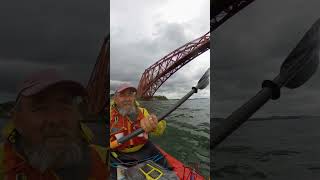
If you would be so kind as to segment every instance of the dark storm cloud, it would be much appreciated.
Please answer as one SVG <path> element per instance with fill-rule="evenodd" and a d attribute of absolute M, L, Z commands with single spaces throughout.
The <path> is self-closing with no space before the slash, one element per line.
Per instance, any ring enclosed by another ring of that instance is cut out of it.
<path fill-rule="evenodd" d="M 0 76 L 1 84 L 0 93 L 15 93 L 17 81 L 21 79 L 25 74 L 43 68 L 58 68 L 68 75 L 72 71 L 72 77 L 85 83 L 89 77 L 97 56 L 104 37 L 108 32 L 109 10 L 107 1 L 103 0 L 95 1 L 36 1 L 24 1 L 20 2 L 10 1 L 5 1 L 0 3 L 0 20 L 1 24 L 0 33 Z"/>
<path fill-rule="evenodd" d="M 171 23 L 169 24 L 159 24 L 159 30 L 153 34 L 154 38 L 151 39 L 147 38 L 140 39 L 139 41 L 130 42 L 122 41 L 112 41 L 111 48 L 111 64 L 112 68 L 111 72 L 111 76 L 120 79 L 130 81 L 134 80 L 142 73 L 143 69 L 137 69 L 134 67 L 143 67 L 147 68 L 149 64 L 150 65 L 154 63 L 165 55 L 177 48 L 181 46 L 190 40 L 185 34 L 183 26 L 184 25 Z M 126 61 L 126 67 L 124 67 L 122 63 Z M 124 69 L 129 71 L 123 71 Z M 135 79 L 130 79 L 134 77 Z"/>
<path fill-rule="evenodd" d="M 212 35 L 212 52 L 211 56 L 214 67 L 214 76 L 212 89 L 213 101 L 212 112 L 214 112 L 214 116 L 221 116 L 225 117 L 251 97 L 260 89 L 262 81 L 266 79 L 273 79 L 278 73 L 282 62 L 299 41 L 305 33 L 320 16 L 319 10 L 320 2 L 315 0 L 306 2 L 301 0 L 285 1 L 261 1 L 259 0 L 254 2 L 230 19 L 216 30 Z M 282 96 L 279 101 L 270 102 L 256 114 L 266 116 L 276 114 L 280 115 L 293 114 L 319 114 L 317 108 L 320 101 L 319 95 L 320 84 L 318 83 L 320 79 L 319 70 L 311 80 L 301 87 L 295 90 L 282 90 Z"/>

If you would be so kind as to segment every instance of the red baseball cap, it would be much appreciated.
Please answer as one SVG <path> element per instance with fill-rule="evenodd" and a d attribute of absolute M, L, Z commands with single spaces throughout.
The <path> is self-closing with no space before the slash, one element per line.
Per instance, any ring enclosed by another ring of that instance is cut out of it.
<path fill-rule="evenodd" d="M 115 92 L 118 93 L 123 91 L 127 89 L 131 89 L 135 91 L 137 91 L 137 89 L 132 85 L 128 83 L 123 83 L 125 84 L 122 84 L 117 88 Z"/>
<path fill-rule="evenodd" d="M 64 78 L 54 69 L 46 69 L 44 70 L 39 71 L 29 74 L 25 79 L 20 86 L 18 90 L 18 93 L 17 100 L 21 95 L 26 96 L 31 96 L 37 94 L 46 89 L 53 86 L 59 85 L 63 85 L 67 88 L 66 89 L 70 90 L 78 95 L 84 96 L 88 93 L 82 84 L 78 82 Z"/>

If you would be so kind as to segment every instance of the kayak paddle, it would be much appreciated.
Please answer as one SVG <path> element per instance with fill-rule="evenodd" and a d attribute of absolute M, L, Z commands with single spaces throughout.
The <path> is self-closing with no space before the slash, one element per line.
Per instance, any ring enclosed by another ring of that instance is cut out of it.
<path fill-rule="evenodd" d="M 231 115 L 221 122 L 218 128 L 217 128 L 212 131 L 213 137 L 210 141 L 210 149 L 213 149 L 240 126 L 243 123 L 261 107 L 270 99 L 277 100 L 280 96 L 280 88 L 284 86 L 290 89 L 293 89 L 299 87 L 309 80 L 318 68 L 319 61 L 320 43 L 320 20 L 319 18 L 307 32 L 297 45 L 291 52 L 285 60 L 281 66 L 279 75 L 275 77 L 272 81 L 268 80 L 263 81 L 262 85 L 262 89 L 256 95 L 235 111 Z"/>
<path fill-rule="evenodd" d="M 165 113 L 158 118 L 159 120 L 160 121 L 164 119 L 166 117 L 176 109 L 190 97 L 199 90 L 206 88 L 209 83 L 210 69 L 209 67 L 208 69 L 198 82 L 196 86 L 191 88 L 193 89 L 188 93 L 173 106 Z M 110 143 L 110 148 L 113 149 L 117 147 L 127 141 L 135 137 L 144 132 L 145 131 L 141 128 L 138 129 L 132 133 L 119 139 L 120 140 L 116 140 Z"/>

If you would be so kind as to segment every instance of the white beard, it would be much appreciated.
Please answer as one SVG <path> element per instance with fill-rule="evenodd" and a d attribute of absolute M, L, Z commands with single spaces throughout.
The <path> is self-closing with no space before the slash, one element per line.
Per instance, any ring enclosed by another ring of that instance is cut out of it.
<path fill-rule="evenodd" d="M 126 109 L 117 107 L 119 113 L 123 116 L 129 116 L 136 115 L 137 114 L 137 110 L 135 106 L 130 107 L 132 108 Z"/>
<path fill-rule="evenodd" d="M 79 164 L 82 160 L 84 151 L 81 145 L 73 142 L 74 143 L 67 143 L 63 149 L 58 151 L 54 149 L 50 149 L 46 144 L 36 147 L 31 148 L 27 150 L 26 151 L 26 155 L 28 159 L 31 166 L 43 172 L 52 167 L 54 163 L 58 160 L 60 161 L 62 167 L 69 167 L 73 165 Z"/>

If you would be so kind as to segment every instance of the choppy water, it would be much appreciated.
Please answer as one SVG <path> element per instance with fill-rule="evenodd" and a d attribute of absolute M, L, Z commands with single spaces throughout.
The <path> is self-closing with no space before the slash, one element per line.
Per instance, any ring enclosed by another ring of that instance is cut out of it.
<path fill-rule="evenodd" d="M 212 166 L 214 178 L 218 180 L 249 179 L 269 180 L 292 179 L 296 180 L 305 179 L 320 179 L 320 117 L 270 117 L 272 118 L 253 119 L 245 123 L 213 151 L 211 152 L 213 157 Z M 213 124 L 217 128 L 223 119 L 214 119 Z"/>
<path fill-rule="evenodd" d="M 210 114 L 209 99 L 196 99 L 192 100 L 188 100 L 170 115 L 166 118 L 167 122 L 167 128 L 163 136 L 154 138 L 151 140 L 156 144 L 157 144 L 166 151 L 182 162 L 187 165 L 194 162 L 199 163 L 200 167 L 200 171 L 202 175 L 208 177 L 210 172 L 210 154 L 209 150 L 210 126 Z M 168 100 L 166 101 L 142 101 L 141 104 L 148 109 L 149 113 L 152 112 L 159 116 L 163 113 L 170 107 L 176 103 L 176 100 Z"/>

